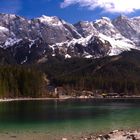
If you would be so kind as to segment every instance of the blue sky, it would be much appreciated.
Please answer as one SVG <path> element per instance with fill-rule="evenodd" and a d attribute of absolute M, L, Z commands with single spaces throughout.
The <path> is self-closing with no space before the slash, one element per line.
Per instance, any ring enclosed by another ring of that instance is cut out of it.
<path fill-rule="evenodd" d="M 20 15 L 25 17 L 30 18 L 38 17 L 42 15 L 55 16 L 57 16 L 67 21 L 73 23 L 77 23 L 75 22 L 83 20 L 87 20 L 91 21 L 103 17 L 101 16 L 106 16 L 112 18 L 114 18 L 119 15 L 122 14 L 126 15 L 130 17 L 135 16 L 140 16 L 140 4 L 139 0 L 127 0 L 127 3 L 126 0 L 77 0 L 0 0 L 0 12 L 3 13 L 12 13 Z"/>

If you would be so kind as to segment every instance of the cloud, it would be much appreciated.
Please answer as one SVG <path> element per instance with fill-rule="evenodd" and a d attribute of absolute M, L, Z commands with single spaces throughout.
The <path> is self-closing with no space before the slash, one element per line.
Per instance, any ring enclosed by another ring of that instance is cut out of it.
<path fill-rule="evenodd" d="M 20 11 L 21 5 L 21 1 L 19 0 L 0 0 L 0 13 L 18 13 L 19 9 Z"/>
<path fill-rule="evenodd" d="M 61 3 L 61 8 L 63 8 L 68 7 L 68 6 L 77 4 L 81 7 L 85 7 L 91 10 L 93 10 L 97 8 L 100 8 L 104 10 L 102 11 L 113 13 L 130 13 L 135 11 L 136 10 L 140 10 L 140 0 L 63 0 L 65 1 Z"/>

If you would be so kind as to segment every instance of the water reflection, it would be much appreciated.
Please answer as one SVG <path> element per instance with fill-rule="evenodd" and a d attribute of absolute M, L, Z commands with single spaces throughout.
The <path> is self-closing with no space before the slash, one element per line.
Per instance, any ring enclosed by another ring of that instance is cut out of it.
<path fill-rule="evenodd" d="M 140 127 L 140 112 L 139 108 L 140 104 L 140 100 L 136 99 L 137 100 L 109 100 L 101 99 L 99 100 L 74 100 L 60 101 L 56 100 L 50 101 L 20 101 L 4 103 L 0 103 L 0 129 L 6 128 L 6 129 L 10 128 L 23 129 L 44 129 L 47 131 L 55 130 L 59 132 L 62 131 L 71 131 L 75 132 L 80 131 L 96 131 L 104 129 L 115 129 L 125 127 Z"/>

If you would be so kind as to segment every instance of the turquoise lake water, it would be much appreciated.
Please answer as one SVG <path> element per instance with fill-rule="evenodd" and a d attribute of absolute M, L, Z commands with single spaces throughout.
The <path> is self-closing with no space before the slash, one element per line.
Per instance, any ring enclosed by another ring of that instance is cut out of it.
<path fill-rule="evenodd" d="M 106 131 L 110 131 L 116 129 L 127 129 L 140 128 L 140 99 L 119 99 L 115 100 L 109 99 L 89 99 L 85 100 L 66 100 L 60 101 L 56 100 L 44 101 L 24 101 L 6 102 L 0 103 L 0 132 L 30 132 L 28 131 L 46 132 L 54 134 L 63 134 L 67 133 L 71 134 L 97 132 Z"/>

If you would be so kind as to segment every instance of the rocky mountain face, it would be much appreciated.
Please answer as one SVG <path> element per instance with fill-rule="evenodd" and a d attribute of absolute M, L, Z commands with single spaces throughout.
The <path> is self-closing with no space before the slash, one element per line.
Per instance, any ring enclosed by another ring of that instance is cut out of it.
<path fill-rule="evenodd" d="M 124 16 L 119 16 L 119 17 L 113 20 L 112 22 L 113 24 L 120 33 L 125 37 L 129 39 L 134 42 L 136 46 L 139 46 L 140 44 L 140 17 L 138 17 L 130 18 L 130 19 Z"/>
<path fill-rule="evenodd" d="M 79 22 L 73 25 L 62 20 L 57 17 L 52 17 L 44 16 L 30 20 L 23 17 L 18 16 L 10 14 L 0 14 L 0 44 L 1 50 L 8 51 L 18 64 L 35 63 L 40 63 L 46 61 L 49 56 L 61 56 L 65 58 L 78 57 L 83 57 L 88 58 L 92 57 L 94 58 L 103 57 L 109 55 L 116 55 L 124 51 L 127 51 L 133 49 L 139 49 L 140 41 L 140 17 L 128 18 L 124 16 L 120 16 L 114 20 L 110 20 L 109 18 L 104 17 L 98 20 L 92 22 L 84 21 Z"/>

